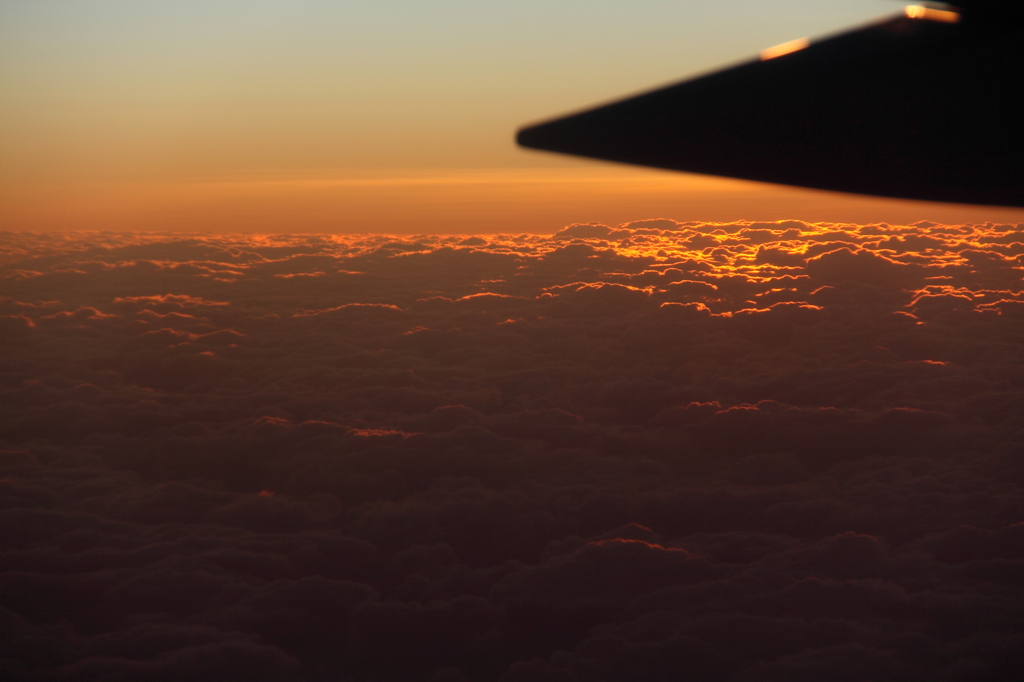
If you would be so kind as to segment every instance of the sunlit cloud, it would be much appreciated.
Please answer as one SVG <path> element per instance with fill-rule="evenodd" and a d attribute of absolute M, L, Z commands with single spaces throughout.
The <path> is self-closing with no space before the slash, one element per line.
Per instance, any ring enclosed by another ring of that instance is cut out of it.
<path fill-rule="evenodd" d="M 872 224 L 655 219 L 622 224 L 576 223 L 551 234 L 424 235 L 73 233 L 3 233 L 0 308 L 4 409 L 0 418 L 0 578 L 9 678 L 34 679 L 313 679 L 312 670 L 356 679 L 513 680 L 636 670 L 682 679 L 698 668 L 711 679 L 791 679 L 802 671 L 880 679 L 936 679 L 966 660 L 988 679 L 1019 668 L 1019 580 L 1024 551 L 1020 485 L 1021 332 L 1024 326 L 1024 224 Z"/>

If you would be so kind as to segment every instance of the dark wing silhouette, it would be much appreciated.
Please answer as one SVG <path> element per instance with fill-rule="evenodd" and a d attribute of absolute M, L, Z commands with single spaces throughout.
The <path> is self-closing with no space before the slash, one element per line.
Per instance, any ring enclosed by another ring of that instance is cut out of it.
<path fill-rule="evenodd" d="M 761 53 L 760 60 L 521 130 L 516 138 L 522 146 L 633 164 L 815 188 L 903 198 L 1024 207 L 1024 17 L 1020 4 L 983 0 L 958 11 L 909 6 L 904 13 L 869 26 L 817 42 L 795 41 Z"/>

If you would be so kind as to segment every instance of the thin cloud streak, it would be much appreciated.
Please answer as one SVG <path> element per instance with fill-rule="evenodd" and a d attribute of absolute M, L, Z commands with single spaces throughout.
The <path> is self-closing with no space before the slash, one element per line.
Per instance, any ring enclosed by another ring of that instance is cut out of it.
<path fill-rule="evenodd" d="M 572 166 L 539 168 L 315 170 L 186 179 L 155 178 L 130 182 L 106 181 L 51 183 L 20 181 L 9 182 L 0 198 L 0 229 L 57 231 L 91 229 L 171 231 L 291 233 L 295 232 L 441 234 L 512 232 L 553 233 L 574 217 L 616 225 L 652 213 L 710 221 L 773 219 L 780 214 L 815 222 L 856 219 L 865 222 L 918 220 L 923 215 L 936 222 L 957 223 L 966 221 L 1021 222 L 1024 211 L 878 199 L 790 188 L 718 178 L 614 166 Z"/>

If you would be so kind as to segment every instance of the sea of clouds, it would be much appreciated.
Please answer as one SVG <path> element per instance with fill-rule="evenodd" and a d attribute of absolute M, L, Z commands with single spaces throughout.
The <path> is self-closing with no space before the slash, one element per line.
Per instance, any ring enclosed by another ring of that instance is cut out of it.
<path fill-rule="evenodd" d="M 615 227 L 575 224 L 552 236 L 298 236 L 77 233 L 0 235 L 0 678 L 27 681 L 619 681 L 1020 680 L 1024 651 L 1024 225 L 849 225 L 794 222 L 713 224 L 651 220 Z"/>

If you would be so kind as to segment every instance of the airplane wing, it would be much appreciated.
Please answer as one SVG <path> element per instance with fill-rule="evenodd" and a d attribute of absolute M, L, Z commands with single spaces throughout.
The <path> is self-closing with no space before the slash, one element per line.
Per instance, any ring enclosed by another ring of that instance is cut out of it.
<path fill-rule="evenodd" d="M 1024 11 L 1024 4 L 995 0 L 976 0 L 961 10 L 915 7 L 872 25 L 819 41 L 794 41 L 762 52 L 759 60 L 520 130 L 516 140 L 525 147 L 646 166 L 830 190 L 913 199 L 1024 207 Z"/>

